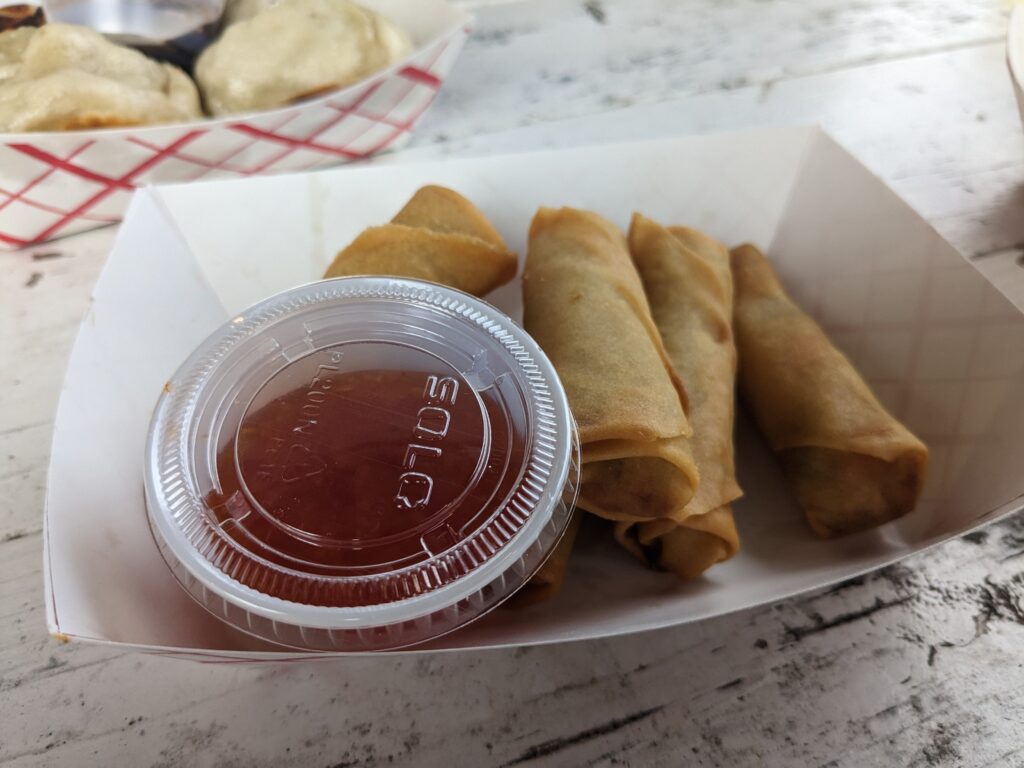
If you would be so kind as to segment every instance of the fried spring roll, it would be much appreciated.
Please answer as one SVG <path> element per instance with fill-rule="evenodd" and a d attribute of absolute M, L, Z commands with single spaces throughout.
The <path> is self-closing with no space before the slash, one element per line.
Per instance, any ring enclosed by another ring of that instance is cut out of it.
<path fill-rule="evenodd" d="M 712 238 L 696 230 L 679 227 L 668 229 L 636 213 L 629 232 L 630 250 L 670 360 L 684 382 L 689 398 L 688 418 L 694 431 L 689 443 L 701 480 L 690 503 L 655 521 L 616 524 L 616 538 L 633 553 L 686 579 L 694 579 L 715 563 L 731 558 L 739 549 L 739 541 L 730 504 L 742 495 L 735 476 L 733 449 L 734 394 L 736 355 L 731 326 L 733 291 L 728 250 Z"/>
<path fill-rule="evenodd" d="M 731 506 L 724 505 L 706 513 L 692 516 L 679 523 L 669 520 L 660 520 L 634 525 L 627 523 L 616 523 L 615 538 L 629 551 L 639 558 L 671 571 L 682 580 L 696 579 L 712 566 L 733 557 L 739 550 L 739 539 Z"/>
<path fill-rule="evenodd" d="M 549 557 L 523 588 L 518 591 L 510 601 L 510 607 L 521 608 L 551 599 L 559 592 L 567 572 L 570 555 L 581 524 L 582 515 L 577 508 L 573 513 L 561 540 Z"/>
<path fill-rule="evenodd" d="M 367 228 L 348 246 L 337 255 L 325 274 L 326 278 L 356 275 L 385 275 L 420 279 L 447 285 L 478 296 L 484 295 L 512 279 L 516 273 L 517 260 L 492 225 L 470 201 L 450 189 L 437 186 L 425 186 L 418 191 L 388 225 Z"/>
<path fill-rule="evenodd" d="M 477 238 L 501 250 L 507 250 L 505 243 L 498 232 L 480 211 L 467 199 L 453 190 L 435 185 L 428 185 L 419 189 L 400 211 L 392 218 L 392 223 L 431 230 L 440 233 L 461 234 Z"/>
<path fill-rule="evenodd" d="M 731 251 L 735 285 L 735 331 L 739 356 L 740 393 L 781 464 L 811 527 L 824 538 L 865 530 L 898 518 L 913 509 L 920 494 L 927 469 L 928 448 L 885 410 L 847 358 L 833 346 L 821 328 L 788 297 L 763 253 L 748 244 Z"/>
<path fill-rule="evenodd" d="M 524 325 L 550 357 L 564 385 L 579 429 L 583 464 L 578 505 L 587 511 L 612 520 L 641 521 L 664 517 L 689 502 L 698 484 L 698 475 L 686 437 L 692 432 L 684 410 L 685 392 L 673 370 L 653 320 L 623 234 L 614 225 L 595 214 L 570 208 L 554 209 L 541 208 L 532 222 L 524 281 Z"/>

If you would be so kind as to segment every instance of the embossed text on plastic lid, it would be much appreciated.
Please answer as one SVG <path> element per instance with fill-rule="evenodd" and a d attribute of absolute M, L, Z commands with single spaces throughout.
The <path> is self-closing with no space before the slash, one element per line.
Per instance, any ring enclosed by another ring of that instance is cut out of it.
<path fill-rule="evenodd" d="M 211 612 L 244 631 L 290 647 L 344 651 L 398 648 L 426 641 L 474 620 L 522 586 L 550 553 L 565 529 L 577 487 L 579 447 L 565 394 L 549 361 L 526 333 L 496 308 L 456 290 L 424 282 L 380 277 L 324 280 L 276 295 L 232 319 L 203 342 L 173 377 L 156 407 L 147 448 L 146 493 L 150 523 L 163 556 L 183 587 Z"/>

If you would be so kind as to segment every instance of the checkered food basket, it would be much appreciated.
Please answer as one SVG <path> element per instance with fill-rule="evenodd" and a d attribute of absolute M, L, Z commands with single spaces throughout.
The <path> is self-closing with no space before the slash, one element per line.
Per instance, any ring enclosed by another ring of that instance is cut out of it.
<path fill-rule="evenodd" d="M 363 4 L 380 11 L 407 30 L 418 45 L 416 52 L 400 63 L 350 87 L 282 109 L 175 124 L 131 128 L 49 133 L 0 133 L 0 250 L 11 250 L 120 220 L 134 187 L 152 184 L 308 170 L 361 158 L 405 143 L 416 123 L 430 105 L 468 35 L 470 17 L 442 0 L 370 0 Z"/>

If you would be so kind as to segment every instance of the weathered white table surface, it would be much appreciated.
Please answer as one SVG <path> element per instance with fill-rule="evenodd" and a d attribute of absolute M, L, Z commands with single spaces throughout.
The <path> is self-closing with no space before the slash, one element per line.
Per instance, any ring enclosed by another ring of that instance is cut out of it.
<path fill-rule="evenodd" d="M 1024 765 L 1024 516 L 1008 520 L 872 575 L 812 596 L 691 626 L 600 642 L 482 653 L 346 660 L 282 667 L 204 666 L 84 645 L 62 645 L 47 637 L 43 622 L 40 526 L 52 420 L 67 353 L 113 232 L 106 230 L 0 257 L 0 762 L 4 765 L 260 766 L 807 765 L 851 766 Z M 820 122 L 904 195 L 1021 306 L 1024 302 L 1024 139 L 1004 67 L 1006 8 L 996 0 L 532 0 L 479 4 L 477 32 L 413 143 L 447 152 L 489 151 L 600 140 L 602 133 L 643 136 L 649 124 L 691 132 L 769 123 Z M 555 121 L 607 112 L 607 122 L 560 126 Z M 499 134 L 522 125 L 532 127 L 512 137 Z"/>

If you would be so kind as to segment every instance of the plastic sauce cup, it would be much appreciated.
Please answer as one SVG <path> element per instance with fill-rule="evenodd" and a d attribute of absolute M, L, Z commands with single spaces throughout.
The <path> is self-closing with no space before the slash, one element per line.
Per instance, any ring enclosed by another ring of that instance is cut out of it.
<path fill-rule="evenodd" d="M 325 280 L 275 295 L 235 317 L 207 338 L 175 374 L 157 404 L 148 438 L 145 483 L 148 518 L 163 557 L 185 590 L 210 612 L 243 631 L 284 646 L 316 650 L 355 651 L 401 648 L 436 638 L 483 615 L 525 584 L 554 548 L 565 529 L 575 499 L 579 474 L 579 445 L 565 393 L 550 362 L 526 332 L 493 306 L 453 289 L 420 281 L 377 277 Z"/>

